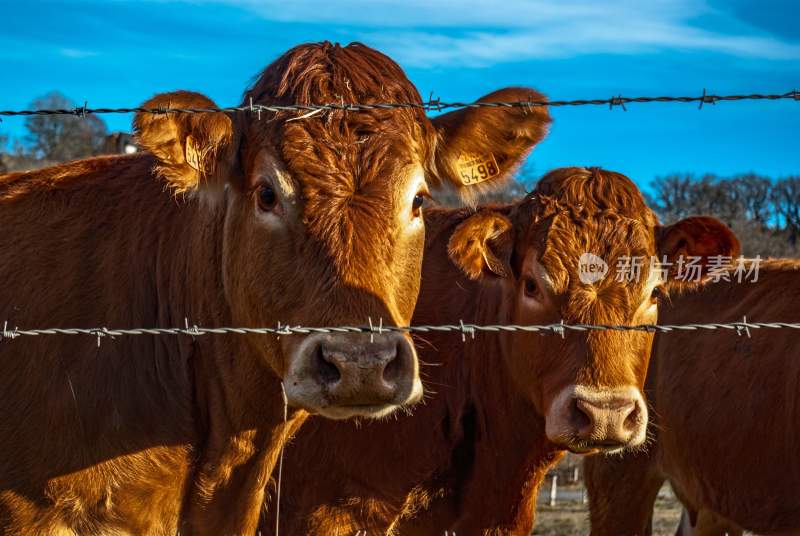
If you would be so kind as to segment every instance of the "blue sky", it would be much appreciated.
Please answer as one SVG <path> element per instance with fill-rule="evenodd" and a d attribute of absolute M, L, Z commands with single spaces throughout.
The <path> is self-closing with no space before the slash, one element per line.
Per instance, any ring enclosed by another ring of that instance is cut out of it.
<path fill-rule="evenodd" d="M 182 88 L 203 91 L 221 105 L 238 104 L 242 91 L 254 75 L 286 49 L 298 43 L 325 39 L 344 43 L 357 40 L 383 50 L 399 62 L 425 98 L 432 92 L 443 100 L 471 100 L 505 85 L 532 85 L 554 99 L 667 94 L 698 94 L 705 88 L 714 93 L 785 92 L 800 86 L 800 9 L 793 1 L 634 0 L 605 2 L 597 0 L 481 1 L 375 0 L 371 2 L 297 0 L 290 2 L 243 0 L 207 1 L 0 1 L 0 109 L 24 108 L 36 97 L 56 88 L 81 104 L 116 107 L 139 104 L 154 93 Z M 800 173 L 800 101 L 724 103 L 698 110 L 696 104 L 630 105 L 627 112 L 590 107 L 553 109 L 554 128 L 527 163 L 535 174 L 563 165 L 598 165 L 625 173 L 645 187 L 654 176 L 675 172 L 731 174 L 754 171 L 776 177 Z M 11 118 L 0 123 L 0 133 L 19 135 L 24 131 L 22 119 Z M 103 116 L 111 129 L 129 130 L 131 116 Z"/>

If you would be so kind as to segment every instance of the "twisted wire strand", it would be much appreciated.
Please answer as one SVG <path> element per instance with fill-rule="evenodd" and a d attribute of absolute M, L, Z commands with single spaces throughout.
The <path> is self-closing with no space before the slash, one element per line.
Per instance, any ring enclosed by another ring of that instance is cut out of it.
<path fill-rule="evenodd" d="M 156 108 L 134 107 L 108 108 L 90 108 L 86 105 L 71 109 L 0 110 L 0 116 L 70 115 L 83 117 L 89 114 L 116 114 L 139 113 L 159 114 L 178 113 L 227 113 L 231 114 L 247 112 L 252 113 L 298 111 L 306 112 L 321 111 L 342 111 L 355 112 L 369 110 L 415 109 L 427 111 L 438 111 L 463 108 L 517 108 L 577 106 L 607 106 L 611 108 L 619 106 L 626 110 L 625 104 L 638 103 L 699 103 L 699 109 L 705 104 L 713 104 L 720 102 L 764 100 L 768 101 L 791 100 L 800 101 L 800 91 L 794 90 L 785 93 L 769 94 L 759 93 L 724 95 L 707 94 L 705 89 L 701 95 L 693 96 L 651 96 L 633 97 L 617 96 L 601 99 L 543 100 L 481 102 L 444 102 L 432 99 L 424 103 L 401 102 L 391 102 L 366 104 L 356 103 L 301 104 L 276 105 L 250 104 L 227 107 L 162 107 Z"/>
<path fill-rule="evenodd" d="M 12 340 L 20 337 L 85 335 L 99 338 L 148 335 L 161 336 L 187 335 L 192 336 L 231 334 L 247 335 L 252 334 L 281 336 L 299 334 L 359 333 L 363 334 L 455 332 L 465 335 L 474 335 L 481 332 L 497 333 L 502 332 L 525 332 L 562 335 L 566 332 L 605 331 L 631 331 L 660 333 L 726 330 L 742 333 L 755 329 L 787 329 L 800 330 L 800 323 L 786 322 L 749 322 L 746 318 L 741 321 L 724 323 L 654 324 L 625 325 L 621 324 L 570 324 L 564 323 L 533 325 L 507 324 L 495 324 L 483 325 L 462 323 L 454 324 L 401 326 L 335 326 L 321 327 L 299 326 L 261 327 L 207 327 L 195 326 L 164 328 L 112 328 L 104 327 L 82 328 L 40 328 L 36 329 L 10 328 L 6 325 L 0 335 L 0 340 Z"/>

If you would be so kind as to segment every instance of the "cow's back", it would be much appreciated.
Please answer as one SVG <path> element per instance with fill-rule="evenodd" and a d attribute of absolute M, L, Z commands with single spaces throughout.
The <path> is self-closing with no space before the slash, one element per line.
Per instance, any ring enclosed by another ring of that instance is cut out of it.
<path fill-rule="evenodd" d="M 795 330 L 750 329 L 749 333 L 728 331 L 671 333 L 657 337 L 654 359 L 656 380 L 655 403 L 659 421 L 658 453 L 665 472 L 682 494 L 697 508 L 704 507 L 715 511 L 754 531 L 783 530 L 800 527 L 800 458 L 796 455 L 800 434 L 800 348 Z M 672 297 L 672 305 L 663 308 L 658 322 L 664 324 L 741 321 L 746 317 L 749 322 L 797 322 L 797 305 L 800 301 L 800 263 L 789 261 L 771 261 L 761 265 L 758 282 L 711 283 L 701 291 Z"/>
<path fill-rule="evenodd" d="M 109 531 L 120 516 L 137 525 L 142 532 L 175 526 L 193 431 L 191 410 L 192 390 L 188 365 L 189 345 L 177 338 L 129 337 L 118 338 L 71 335 L 23 336 L 0 341 L 0 526 L 46 532 L 69 528 L 85 532 Z M 193 219 L 179 212 L 194 210 L 174 198 L 151 173 L 153 162 L 149 156 L 93 158 L 39 171 L 0 176 L 0 323 L 7 322 L 8 329 L 55 327 L 138 327 L 182 325 L 162 299 L 190 281 L 174 282 L 158 275 L 180 267 L 185 232 L 176 223 Z M 176 293 L 175 310 L 184 306 Z"/>

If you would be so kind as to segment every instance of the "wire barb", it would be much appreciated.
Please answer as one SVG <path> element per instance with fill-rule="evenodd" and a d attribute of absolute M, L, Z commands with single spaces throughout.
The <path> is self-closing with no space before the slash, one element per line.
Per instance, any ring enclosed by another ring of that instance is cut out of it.
<path fill-rule="evenodd" d="M 371 317 L 368 317 L 369 326 L 370 330 L 370 343 L 374 343 L 374 337 L 375 333 L 381 334 L 383 333 L 382 316 L 379 320 L 379 324 L 376 329 L 373 323 Z"/>
<path fill-rule="evenodd" d="M 747 338 L 751 338 L 751 334 L 749 328 L 750 327 L 747 321 L 747 319 L 746 315 L 745 315 L 742 322 L 737 328 L 737 333 L 740 337 L 744 331 L 745 335 L 746 333 Z"/>
<path fill-rule="evenodd" d="M 94 330 L 97 338 L 97 348 L 101 347 L 101 338 L 107 334 L 105 333 L 107 330 L 104 326 L 103 328 L 98 328 Z"/>
<path fill-rule="evenodd" d="M 82 107 L 78 107 L 73 110 L 73 115 L 83 118 L 87 117 L 86 116 L 87 111 L 88 107 L 88 101 L 84 101 L 84 105 Z"/>
<path fill-rule="evenodd" d="M 19 335 L 16 332 L 16 328 L 10 331 L 8 329 L 8 321 L 4 321 L 2 333 L 0 333 L 0 341 L 7 339 L 12 340 Z"/>
<path fill-rule="evenodd" d="M 556 333 L 560 335 L 563 341 L 564 338 L 565 340 L 565 324 L 563 318 L 558 325 L 554 328 L 554 333 Z"/>
<path fill-rule="evenodd" d="M 609 110 L 612 110 L 614 106 L 619 106 L 624 110 L 622 111 L 627 111 L 625 104 L 625 98 L 621 95 L 609 99 Z"/>
<path fill-rule="evenodd" d="M 715 105 L 718 99 L 716 96 L 707 94 L 706 88 L 703 88 L 702 97 L 701 95 L 698 110 L 702 110 L 704 103 L 708 103 L 712 105 Z"/>
<path fill-rule="evenodd" d="M 196 336 L 201 335 L 201 334 L 197 325 L 192 325 L 190 328 L 188 317 L 184 317 L 185 325 L 185 333 L 191 336 L 193 341 L 196 340 Z"/>
<path fill-rule="evenodd" d="M 474 341 L 475 338 L 475 330 L 474 326 L 470 325 L 468 326 L 464 324 L 463 320 L 459 320 L 460 330 L 462 334 L 462 342 L 466 343 L 466 335 L 469 334 Z"/>
<path fill-rule="evenodd" d="M 430 91 L 428 102 L 424 104 L 428 110 L 440 112 L 442 111 L 441 103 L 441 99 L 437 97 L 434 100 L 434 91 Z"/>

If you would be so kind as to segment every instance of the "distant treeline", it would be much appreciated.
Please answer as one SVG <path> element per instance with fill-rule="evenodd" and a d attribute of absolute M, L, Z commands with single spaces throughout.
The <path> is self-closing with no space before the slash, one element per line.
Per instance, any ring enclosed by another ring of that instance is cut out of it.
<path fill-rule="evenodd" d="M 726 178 L 710 175 L 700 177 L 684 174 L 676 174 L 658 178 L 652 182 L 647 196 L 650 206 L 654 208 L 664 222 L 669 222 L 692 215 L 706 214 L 715 216 L 730 226 L 739 238 L 745 255 L 767 257 L 797 257 L 799 253 L 800 223 L 800 176 L 774 179 L 754 174 L 744 174 Z"/>

